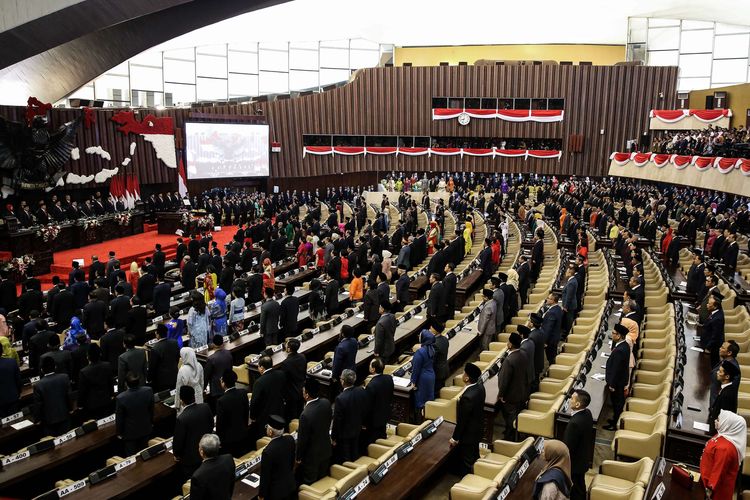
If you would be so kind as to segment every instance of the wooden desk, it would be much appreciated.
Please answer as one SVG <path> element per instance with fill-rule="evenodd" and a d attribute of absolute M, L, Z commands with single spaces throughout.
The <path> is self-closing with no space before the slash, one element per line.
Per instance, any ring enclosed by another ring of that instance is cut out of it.
<path fill-rule="evenodd" d="M 315 278 L 321 273 L 317 268 L 307 268 L 307 269 L 283 279 L 279 279 L 275 280 L 275 285 L 276 291 L 284 291 L 287 285 L 301 286 L 302 284 Z"/>
<path fill-rule="evenodd" d="M 185 231 L 193 224 L 189 223 L 185 225 L 182 220 L 183 212 L 160 212 L 156 214 L 158 227 L 158 234 L 167 234 L 174 235 L 178 229 Z"/>
<path fill-rule="evenodd" d="M 510 492 L 506 498 L 506 500 L 510 499 L 527 500 L 533 498 L 533 492 L 536 480 L 538 476 L 547 463 L 541 453 L 531 462 L 521 478 Z M 499 487 L 500 492 L 505 487 L 505 483 Z"/>
<path fill-rule="evenodd" d="M 412 280 L 409 286 L 410 298 L 412 302 L 417 301 L 424 297 L 429 286 L 429 277 L 425 275 L 422 275 Z"/>
<path fill-rule="evenodd" d="M 433 485 L 422 487 L 426 482 L 436 474 L 442 465 L 446 463 L 451 454 L 449 440 L 453 433 L 456 425 L 444 421 L 438 428 L 436 433 L 414 447 L 413 451 L 395 463 L 380 483 L 368 485 L 357 497 L 363 500 L 371 499 L 376 500 L 406 498 L 422 495 Z"/>
<path fill-rule="evenodd" d="M 482 285 L 483 280 L 482 279 L 483 272 L 479 269 L 475 269 L 457 283 L 456 288 L 456 298 L 455 309 L 461 309 L 465 305 L 468 298 L 478 287 Z"/>
<path fill-rule="evenodd" d="M 677 462 L 662 457 L 658 457 L 653 466 L 649 482 L 646 488 L 646 493 L 643 498 L 650 500 L 662 483 L 665 486 L 661 499 L 702 500 L 705 498 L 704 488 L 699 484 L 694 484 L 692 489 L 687 489 L 679 484 L 671 482 L 671 469 Z M 688 469 L 698 478 L 699 472 L 697 468 L 688 466 Z"/>

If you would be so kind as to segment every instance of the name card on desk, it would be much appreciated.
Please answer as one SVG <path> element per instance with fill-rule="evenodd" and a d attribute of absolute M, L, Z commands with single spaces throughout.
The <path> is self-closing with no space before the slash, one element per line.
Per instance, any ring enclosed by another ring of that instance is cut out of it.
<path fill-rule="evenodd" d="M 666 489 L 665 485 L 662 481 L 657 487 L 652 495 L 650 500 L 661 500 L 662 497 Z"/>
<path fill-rule="evenodd" d="M 320 362 L 318 363 L 308 370 L 308 373 L 313 374 L 323 369 L 324 365 L 322 362 Z"/>
<path fill-rule="evenodd" d="M 517 477 L 520 479 L 525 473 L 529 466 L 529 462 L 528 460 L 524 460 L 524 461 L 520 466 L 517 473 Z"/>
<path fill-rule="evenodd" d="M 115 464 L 115 471 L 118 472 L 123 469 L 132 465 L 136 462 L 136 457 L 135 455 L 127 458 L 121 462 Z"/>
<path fill-rule="evenodd" d="M 283 350 L 283 344 L 280 344 L 272 348 L 272 353 L 277 353 Z"/>
<path fill-rule="evenodd" d="M 249 333 L 249 329 L 245 329 L 238 332 L 239 336 L 241 336 L 245 335 Z"/>
<path fill-rule="evenodd" d="M 38 376 L 33 376 L 35 377 L 31 377 L 29 380 L 30 383 L 33 384 L 39 381 L 40 379 L 40 377 Z"/>
<path fill-rule="evenodd" d="M 209 346 L 207 344 L 196 348 L 195 347 L 195 352 L 198 353 L 200 353 L 208 350 Z"/>
<path fill-rule="evenodd" d="M 350 500 L 356 497 L 360 493 L 369 485 L 370 481 L 369 476 L 365 476 L 365 478 L 358 484 L 347 491 L 339 497 L 339 500 Z"/>
<path fill-rule="evenodd" d="M 117 415 L 113 414 L 112 415 L 105 417 L 101 419 L 97 420 L 97 425 L 100 427 L 109 423 L 111 423 L 115 421 L 116 416 Z"/>
<path fill-rule="evenodd" d="M 394 454 L 385 462 L 378 467 L 370 476 L 371 481 L 375 484 L 378 484 L 389 471 L 390 468 L 396 463 L 398 459 L 398 455 Z"/>
<path fill-rule="evenodd" d="M 81 489 L 86 487 L 87 483 L 87 479 L 83 479 L 62 488 L 58 489 L 57 492 L 58 498 L 61 498 Z"/>
<path fill-rule="evenodd" d="M 498 500 L 504 500 L 508 496 L 511 491 L 511 489 L 510 485 L 506 484 L 502 490 L 501 490 L 496 498 Z"/>
<path fill-rule="evenodd" d="M 31 456 L 30 451 L 26 450 L 27 451 L 20 452 L 16 454 L 8 456 L 2 458 L 2 466 L 4 467 L 8 465 L 25 459 Z"/>
<path fill-rule="evenodd" d="M 30 420 L 26 419 L 21 421 L 11 424 L 11 427 L 15 430 L 19 430 L 35 425 Z"/>
<path fill-rule="evenodd" d="M 160 316 L 154 317 L 152 320 L 152 324 L 156 324 L 163 320 L 164 318 L 164 316 L 162 315 Z"/>
<path fill-rule="evenodd" d="M 23 412 L 22 411 L 8 416 L 0 420 L 0 425 L 4 425 L 7 424 L 24 416 Z"/>
<path fill-rule="evenodd" d="M 75 438 L 76 434 L 75 430 L 71 431 L 67 433 L 62 435 L 55 438 L 54 437 L 54 441 L 55 447 L 59 445 Z"/>

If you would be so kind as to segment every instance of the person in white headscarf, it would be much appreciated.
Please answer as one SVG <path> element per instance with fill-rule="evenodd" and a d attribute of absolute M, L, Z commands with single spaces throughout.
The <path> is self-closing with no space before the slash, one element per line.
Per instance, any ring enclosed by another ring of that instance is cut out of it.
<path fill-rule="evenodd" d="M 700 465 L 701 481 L 706 491 L 706 497 L 715 500 L 732 500 L 736 481 L 740 466 L 745 454 L 747 438 L 747 427 L 744 418 L 732 412 L 722 409 L 715 423 L 717 434 L 708 441 L 701 456 Z"/>
<path fill-rule="evenodd" d="M 202 366 L 197 360 L 194 349 L 187 347 L 183 347 L 180 351 L 181 365 L 178 371 L 176 382 L 175 394 L 179 396 L 180 387 L 184 385 L 188 385 L 193 387 L 195 391 L 195 402 L 199 404 L 203 402 L 204 375 Z M 179 414 L 182 410 L 179 397 L 175 397 L 175 408 Z"/>

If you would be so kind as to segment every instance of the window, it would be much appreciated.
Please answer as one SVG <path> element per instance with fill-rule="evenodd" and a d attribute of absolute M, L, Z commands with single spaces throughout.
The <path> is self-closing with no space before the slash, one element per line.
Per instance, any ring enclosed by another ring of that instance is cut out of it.
<path fill-rule="evenodd" d="M 319 86 L 319 75 L 318 71 L 290 70 L 289 75 L 289 90 L 292 91 L 317 90 Z"/>
<path fill-rule="evenodd" d="M 696 31 L 682 31 L 680 39 L 680 54 L 693 53 L 700 53 L 711 52 L 713 48 L 713 41 L 714 39 L 713 30 L 700 30 Z"/>
<path fill-rule="evenodd" d="M 197 100 L 200 101 L 223 100 L 227 100 L 227 80 L 225 79 L 208 78 L 198 77 L 197 80 Z"/>
<path fill-rule="evenodd" d="M 529 99 L 514 99 L 514 109 L 526 110 L 530 109 L 531 100 Z"/>
<path fill-rule="evenodd" d="M 164 87 L 165 93 L 171 94 L 172 104 L 173 105 L 192 103 L 196 101 L 196 89 L 195 85 L 169 83 L 165 83 Z"/>
<path fill-rule="evenodd" d="M 203 77 L 226 78 L 227 74 L 227 57 L 223 56 L 207 55 L 198 53 L 196 60 L 196 68 L 197 76 Z"/>
<path fill-rule="evenodd" d="M 747 71 L 748 63 L 747 59 L 730 59 L 726 60 L 715 60 L 713 63 L 712 74 L 711 76 L 712 84 L 717 83 L 739 83 L 745 81 Z"/>
<path fill-rule="evenodd" d="M 140 90 L 148 90 L 161 91 L 163 88 L 163 84 L 162 71 L 161 67 L 156 67 L 142 66 L 131 63 L 130 66 L 130 78 L 133 83 L 133 87 L 137 88 Z"/>
<path fill-rule="evenodd" d="M 328 135 L 309 135 L 305 134 L 307 135 L 303 135 L 303 146 L 332 146 L 332 136 Z"/>
<path fill-rule="evenodd" d="M 364 136 L 348 135 L 342 136 L 333 136 L 333 146 L 352 147 L 359 147 L 364 146 Z"/>
<path fill-rule="evenodd" d="M 675 27 L 673 28 L 665 28 L 649 29 L 648 34 L 648 46 L 649 50 L 660 50 L 679 49 L 680 32 L 680 27 Z"/>
<path fill-rule="evenodd" d="M 464 105 L 466 109 L 478 109 L 482 106 L 480 106 L 481 99 L 477 98 L 466 98 L 465 101 Z"/>
<path fill-rule="evenodd" d="M 229 72 L 237 73 L 254 74 L 258 73 L 258 52 L 249 52 L 229 49 L 228 58 L 228 68 Z"/>
<path fill-rule="evenodd" d="M 185 60 L 171 59 L 165 57 L 164 62 L 164 76 L 165 82 L 169 82 L 194 84 L 196 75 L 195 70 L 196 67 L 194 62 Z"/>
<path fill-rule="evenodd" d="M 688 55 L 681 55 L 679 63 L 681 77 L 697 77 L 710 76 L 711 72 L 711 68 L 712 58 L 711 54 L 692 54 Z"/>
<path fill-rule="evenodd" d="M 289 92 L 289 78 L 288 73 L 282 72 L 275 72 L 261 71 L 259 75 L 259 95 L 270 94 L 285 94 Z"/>
<path fill-rule="evenodd" d="M 230 73 L 228 79 L 229 93 L 229 97 L 240 97 L 251 96 L 253 97 L 258 95 L 258 76 L 254 75 L 236 74 Z"/>
<path fill-rule="evenodd" d="M 365 136 L 365 146 L 386 147 L 393 147 L 397 146 L 398 141 L 396 136 Z"/>
<path fill-rule="evenodd" d="M 262 71 L 275 71 L 286 72 L 289 68 L 289 54 L 287 48 L 287 44 L 261 44 L 259 47 L 259 69 Z"/>
<path fill-rule="evenodd" d="M 482 98 L 481 101 L 481 109 L 487 109 L 492 110 L 497 109 L 497 101 L 499 101 L 495 98 Z"/>
<path fill-rule="evenodd" d="M 714 57 L 718 59 L 727 58 L 744 58 L 748 57 L 748 49 L 750 46 L 750 34 L 737 34 L 733 35 L 725 35 L 715 37 L 714 46 Z"/>
<path fill-rule="evenodd" d="M 677 50 L 671 51 L 657 51 L 648 53 L 648 66 L 678 66 L 679 58 L 679 54 Z"/>
<path fill-rule="evenodd" d="M 437 98 L 433 97 L 432 100 L 432 109 L 443 108 L 447 108 L 448 106 L 448 98 L 438 97 Z"/>

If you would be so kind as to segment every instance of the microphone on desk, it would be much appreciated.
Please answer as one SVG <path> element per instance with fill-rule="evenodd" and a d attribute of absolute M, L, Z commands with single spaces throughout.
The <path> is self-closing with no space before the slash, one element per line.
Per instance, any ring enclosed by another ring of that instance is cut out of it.
<path fill-rule="evenodd" d="M 96 421 L 92 420 L 84 423 L 79 427 L 75 431 L 76 436 L 79 437 L 94 431 L 98 429 L 98 425 Z"/>

